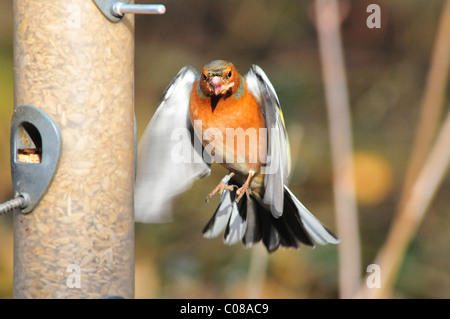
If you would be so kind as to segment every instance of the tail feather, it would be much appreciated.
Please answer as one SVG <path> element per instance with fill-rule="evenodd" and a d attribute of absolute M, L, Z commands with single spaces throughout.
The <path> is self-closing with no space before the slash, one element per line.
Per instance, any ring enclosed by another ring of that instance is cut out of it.
<path fill-rule="evenodd" d="M 285 195 L 289 196 L 292 201 L 297 209 L 302 224 L 307 234 L 312 237 L 315 242 L 321 245 L 332 244 L 338 244 L 340 241 L 337 236 L 316 218 L 295 196 L 285 185 Z"/>
<path fill-rule="evenodd" d="M 234 197 L 233 200 L 229 191 L 225 191 L 222 196 L 219 204 L 214 214 L 208 223 L 205 227 L 203 231 L 203 236 L 206 238 L 214 238 L 218 236 L 225 228 L 228 224 L 233 208 Z"/>
<path fill-rule="evenodd" d="M 263 243 L 268 251 L 271 252 L 275 251 L 279 248 L 280 244 L 280 236 L 277 230 L 272 222 L 273 217 L 269 210 L 269 214 L 267 214 L 267 210 L 262 206 L 258 206 L 258 213 L 261 220 L 261 226 L 262 239 Z"/>
<path fill-rule="evenodd" d="M 293 232 L 290 226 L 287 222 L 286 218 L 279 218 L 277 219 L 273 219 L 272 222 L 280 236 L 280 245 L 284 247 L 300 248 L 300 243 Z"/>
<path fill-rule="evenodd" d="M 257 206 L 254 200 L 249 200 L 245 197 L 242 198 L 245 200 L 246 206 L 247 228 L 244 236 L 242 240 L 244 245 L 247 247 L 249 247 L 256 243 L 260 241 L 262 237 L 261 233 L 260 218 L 257 210 Z"/>
<path fill-rule="evenodd" d="M 233 209 L 224 233 L 224 243 L 228 245 L 232 245 L 242 240 L 246 232 L 247 226 L 247 221 L 246 206 L 239 202 L 239 206 L 236 202 L 233 202 Z"/>
<path fill-rule="evenodd" d="M 311 237 L 306 230 L 296 206 L 290 195 L 285 194 L 284 199 L 284 209 L 285 213 L 283 215 L 286 222 L 289 226 L 292 232 L 295 236 L 298 241 L 308 246 L 315 247 L 314 242 Z"/>
<path fill-rule="evenodd" d="M 262 240 L 263 244 L 270 253 L 276 251 L 279 247 L 294 248 L 298 249 L 303 244 L 314 247 L 316 242 L 321 245 L 339 243 L 337 236 L 308 211 L 285 185 L 283 213 L 279 218 L 275 218 L 271 213 L 270 208 L 265 205 L 262 200 L 251 196 L 248 198 L 244 196 L 237 205 L 234 200 L 236 195 L 235 191 L 231 191 L 226 190 L 223 194 L 219 205 L 211 219 L 205 227 L 203 231 L 204 238 L 212 238 L 217 237 L 224 229 L 224 243 L 230 245 L 242 241 L 245 246 L 249 247 Z"/>

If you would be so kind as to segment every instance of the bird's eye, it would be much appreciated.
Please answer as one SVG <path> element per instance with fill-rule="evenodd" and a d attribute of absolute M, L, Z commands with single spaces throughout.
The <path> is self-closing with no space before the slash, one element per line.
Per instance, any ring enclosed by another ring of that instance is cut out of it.
<path fill-rule="evenodd" d="M 227 78 L 231 78 L 232 74 L 232 73 L 230 70 L 227 75 Z"/>

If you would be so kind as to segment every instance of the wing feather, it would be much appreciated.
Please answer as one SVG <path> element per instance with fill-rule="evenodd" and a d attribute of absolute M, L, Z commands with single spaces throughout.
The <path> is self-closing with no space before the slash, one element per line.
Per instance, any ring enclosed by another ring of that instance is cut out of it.
<path fill-rule="evenodd" d="M 189 101 L 193 84 L 199 75 L 193 67 L 187 66 L 182 68 L 166 89 L 161 102 L 145 131 L 139 143 L 135 191 L 135 221 L 140 222 L 160 222 L 170 220 L 172 204 L 174 197 L 190 188 L 195 180 L 210 174 L 210 165 L 203 160 L 201 142 L 195 140 L 197 138 L 193 131 L 189 115 Z"/>
<path fill-rule="evenodd" d="M 258 65 L 253 65 L 245 76 L 249 90 L 256 98 L 262 110 L 265 119 L 266 127 L 268 130 L 266 164 L 263 168 L 265 190 L 263 202 L 270 206 L 272 215 L 277 218 L 282 216 L 284 200 L 284 186 L 287 182 L 290 170 L 290 154 L 288 138 L 279 101 L 273 86 L 264 72 Z"/>

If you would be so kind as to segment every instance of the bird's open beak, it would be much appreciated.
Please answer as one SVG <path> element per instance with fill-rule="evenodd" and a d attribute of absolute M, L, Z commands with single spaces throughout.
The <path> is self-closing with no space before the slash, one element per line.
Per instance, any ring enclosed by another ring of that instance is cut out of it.
<path fill-rule="evenodd" d="M 225 82 L 221 77 L 215 76 L 210 79 L 209 84 L 213 90 L 216 96 L 220 94 L 226 89 L 225 84 Z"/>

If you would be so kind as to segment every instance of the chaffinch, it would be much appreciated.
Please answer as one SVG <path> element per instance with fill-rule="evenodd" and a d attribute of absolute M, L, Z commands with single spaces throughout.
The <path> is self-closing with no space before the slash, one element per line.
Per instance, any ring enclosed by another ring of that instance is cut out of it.
<path fill-rule="evenodd" d="M 213 160 L 223 165 L 229 172 L 207 197 L 207 201 L 217 193 L 221 194 L 221 200 L 214 214 L 203 230 L 204 238 L 214 238 L 224 231 L 224 242 L 231 245 L 241 241 L 248 247 L 261 240 L 269 252 L 277 250 L 280 246 L 299 248 L 301 243 L 312 246 L 316 243 L 323 245 L 340 243 L 335 234 L 314 217 L 286 186 L 290 170 L 289 142 L 279 101 L 274 89 L 263 70 L 255 64 L 243 77 L 231 62 L 216 60 L 205 65 L 200 75 L 192 66 L 183 67 L 166 89 L 161 102 L 144 133 L 139 145 L 135 195 L 135 218 L 137 222 L 148 222 L 163 221 L 170 214 L 172 202 L 176 196 L 191 187 L 194 181 L 209 175 Z"/>

